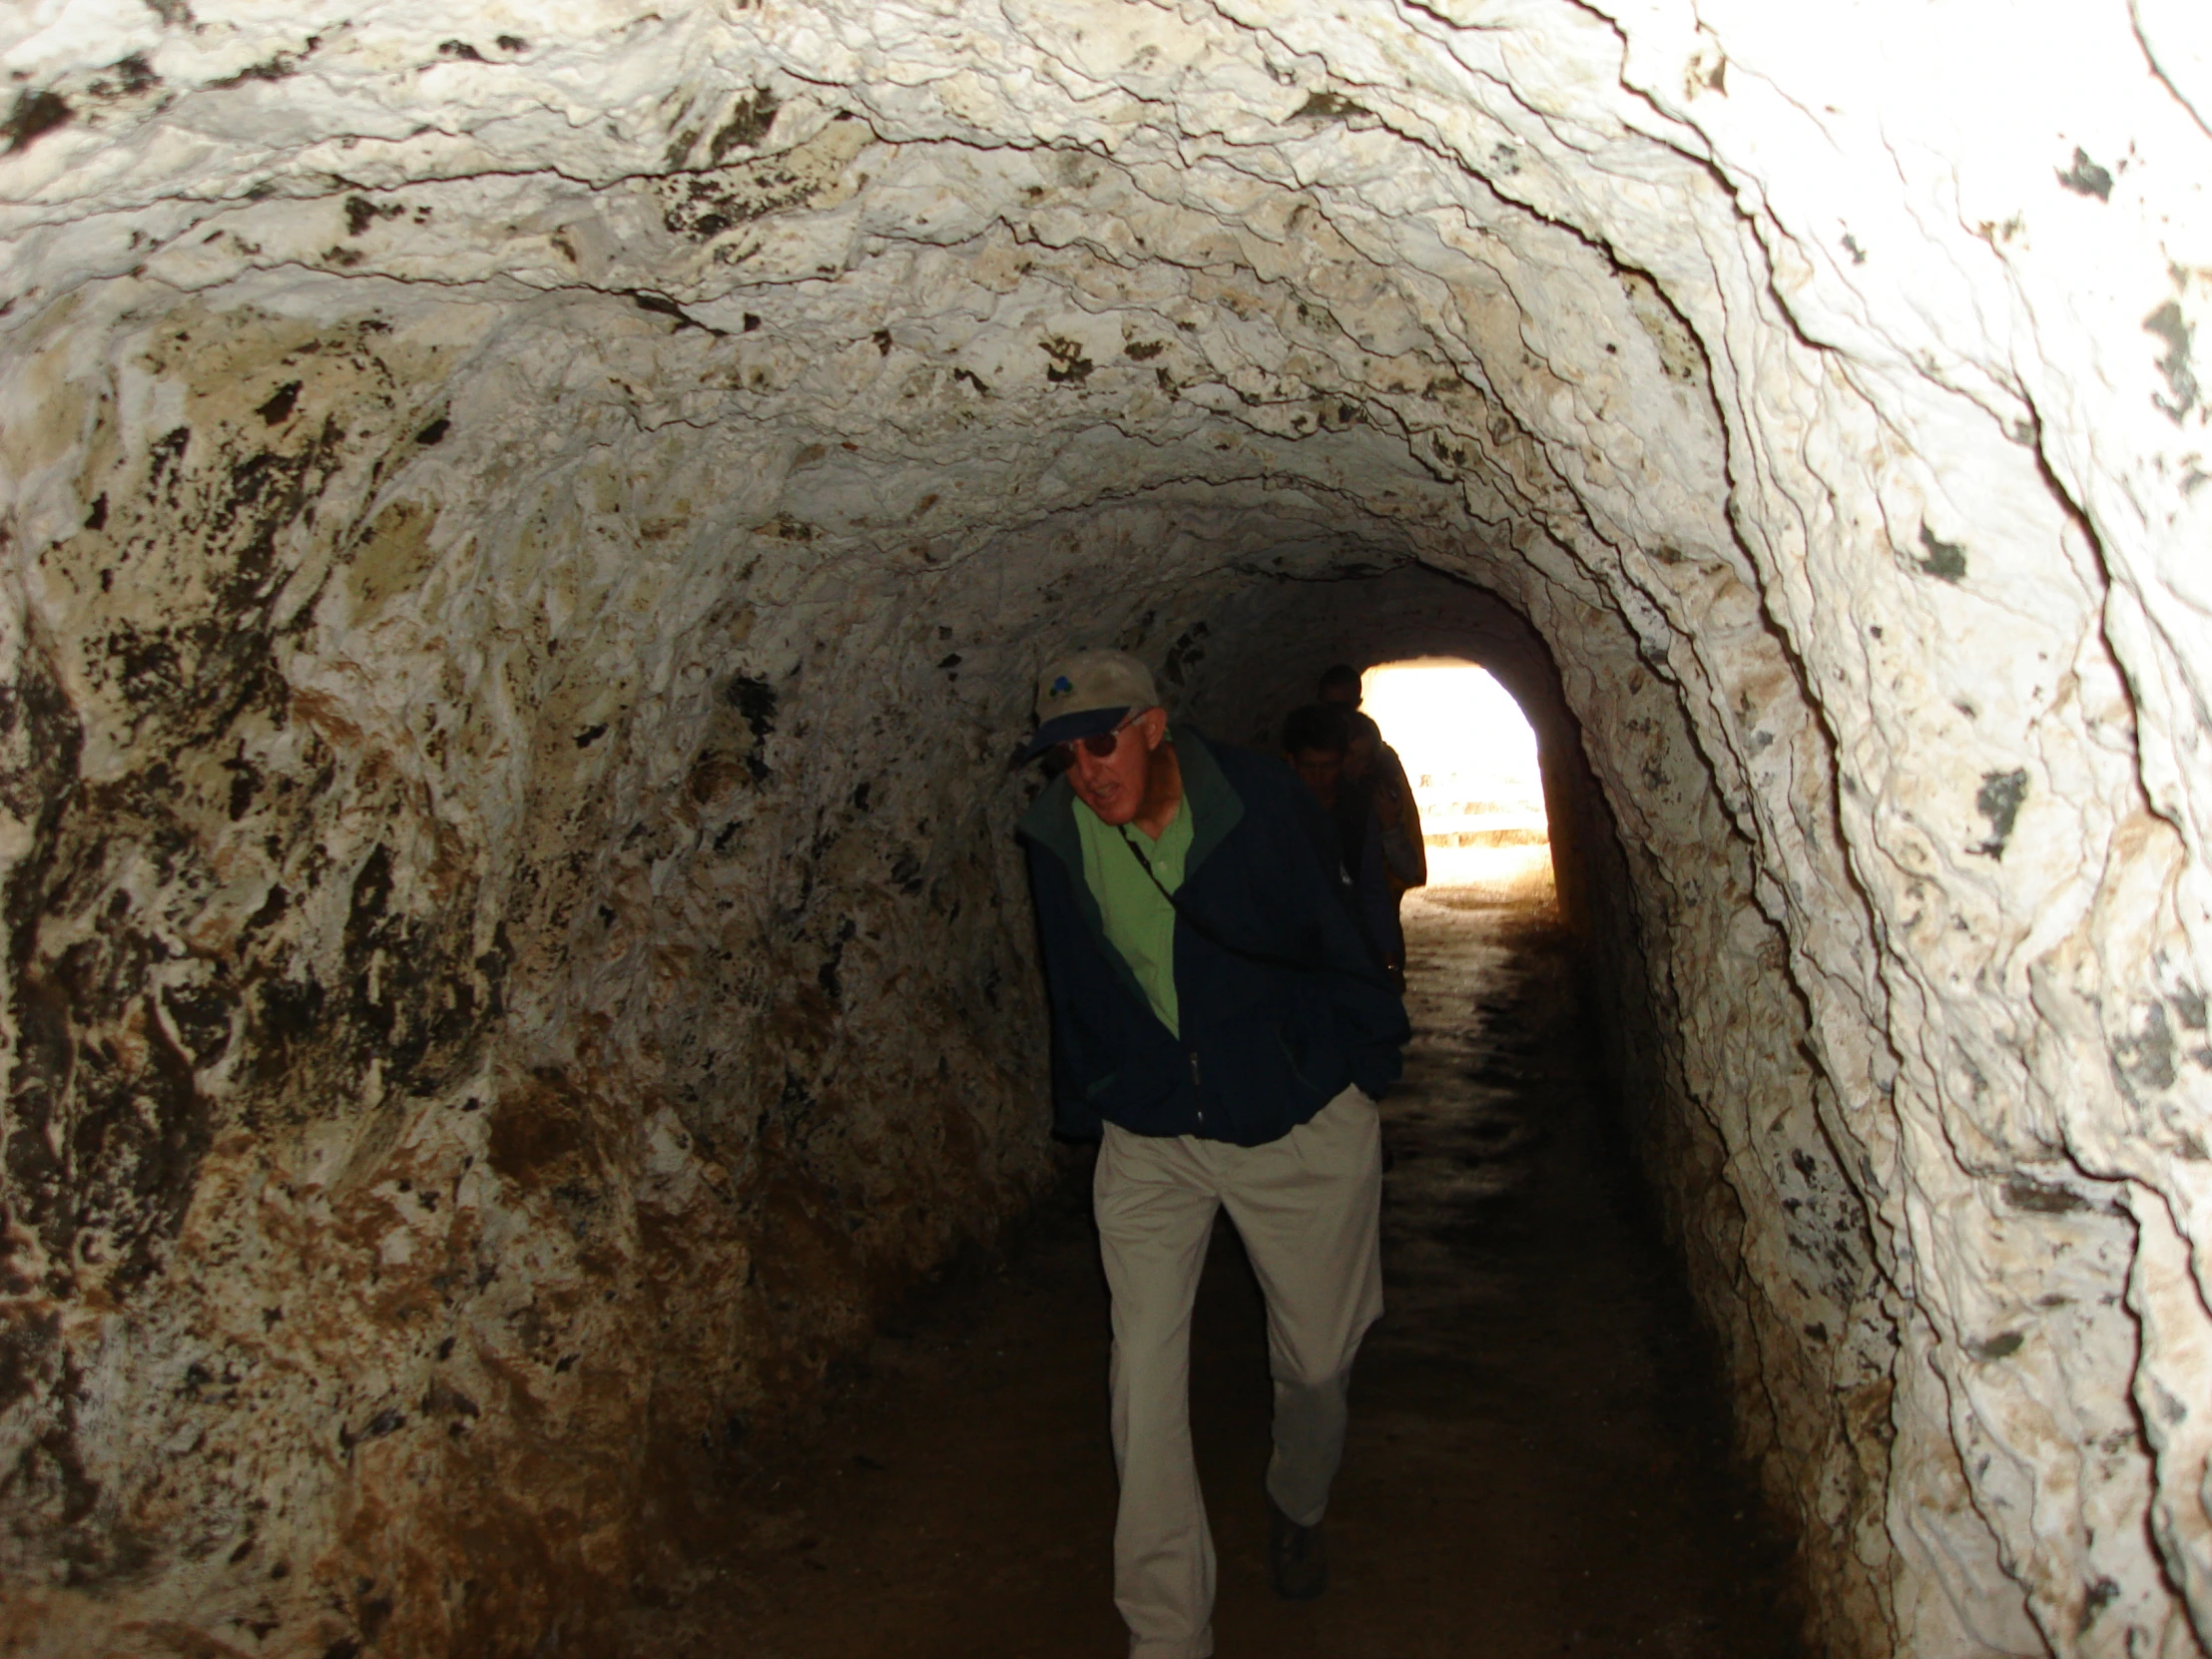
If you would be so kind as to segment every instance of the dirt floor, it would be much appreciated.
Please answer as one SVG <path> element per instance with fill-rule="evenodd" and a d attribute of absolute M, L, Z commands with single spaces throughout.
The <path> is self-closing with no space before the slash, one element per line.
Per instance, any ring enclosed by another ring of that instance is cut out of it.
<path fill-rule="evenodd" d="M 1216 1633 L 1222 1659 L 1518 1659 L 1539 1655 L 1781 1659 L 1793 1654 L 1785 1553 L 1763 1529 L 1734 1470 L 1707 1354 L 1604 1119 L 1592 1044 L 1578 1019 L 1541 848 L 1501 852 L 1488 882 L 1415 894 L 1407 909 L 1414 1040 L 1403 1085 L 1385 1101 L 1384 1259 L 1388 1313 L 1368 1339 L 1356 1378 L 1350 1445 L 1328 1519 L 1333 1586 L 1320 1602 L 1286 1606 L 1271 1595 L 1263 1563 L 1269 1394 L 1261 1302 L 1232 1228 L 1217 1230 L 1198 1309 L 1193 1419 L 1221 1564 Z M 809 1430 L 761 1453 L 686 1585 L 640 1615 L 625 1650 L 641 1655 L 744 1655 L 748 1659 L 1108 1659 L 1127 1649 L 1109 1586 L 1114 1479 L 1105 1431 L 1106 1302 L 1083 1183 L 1071 1179 L 996 1270 L 958 1276 L 889 1325 Z"/>

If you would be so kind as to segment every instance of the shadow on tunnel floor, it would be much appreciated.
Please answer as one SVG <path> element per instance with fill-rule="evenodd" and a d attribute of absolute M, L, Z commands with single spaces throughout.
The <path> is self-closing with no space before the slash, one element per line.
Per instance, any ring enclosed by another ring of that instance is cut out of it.
<path fill-rule="evenodd" d="M 1385 1317 L 1370 1336 L 1356 1377 L 1352 1436 L 1330 1517 L 1333 1588 L 1321 1602 L 1289 1606 L 1271 1597 L 1263 1564 L 1269 1395 L 1262 1305 L 1232 1228 L 1218 1226 L 1197 1311 L 1192 1417 L 1221 1565 L 1216 1650 L 1227 1659 L 1402 1659 L 1657 1656 L 1661 1659 L 1791 1659 L 1798 1651 L 1787 1547 L 1763 1527 L 1750 1486 L 1729 1461 L 1727 1420 L 1710 1354 L 1610 1122 L 1547 887 L 1439 888 L 1407 905 L 1414 1038 L 1404 1083 L 1386 1102 Z M 1126 1652 L 1109 1585 L 1114 1482 L 1105 1429 L 1106 1307 L 1081 1169 L 1053 1193 L 996 1270 L 956 1274 L 891 1320 L 810 1426 L 755 1455 L 697 1540 L 683 1581 L 649 1587 L 621 1639 L 640 1658 L 745 1652 L 752 1659 L 1036 1659 Z"/>

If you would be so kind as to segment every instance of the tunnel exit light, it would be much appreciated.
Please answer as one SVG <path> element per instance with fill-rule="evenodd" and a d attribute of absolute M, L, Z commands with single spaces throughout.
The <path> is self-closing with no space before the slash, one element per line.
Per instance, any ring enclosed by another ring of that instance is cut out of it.
<path fill-rule="evenodd" d="M 1376 720 L 1406 769 L 1421 817 L 1432 885 L 1488 879 L 1499 856 L 1524 858 L 1548 843 L 1536 739 L 1516 700 L 1490 675 L 1475 665 L 1450 659 L 1418 659 L 1369 668 L 1363 682 L 1363 709 Z"/>

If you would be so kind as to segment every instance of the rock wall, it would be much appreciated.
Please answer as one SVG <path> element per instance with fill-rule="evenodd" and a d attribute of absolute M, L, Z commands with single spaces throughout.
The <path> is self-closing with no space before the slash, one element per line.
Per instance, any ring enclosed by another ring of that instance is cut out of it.
<path fill-rule="evenodd" d="M 1453 0 L 1453 4 L 865 6 L 295 7 L 81 0 L 0 24 L 12 98 L 0 144 L 0 878 L 4 878 L 0 1631 L 24 1651 L 519 1653 L 579 1642 L 671 1530 L 678 1460 L 741 1441 L 910 1277 L 1019 1206 L 1045 1171 L 1037 1001 L 1009 824 L 1030 672 L 1062 640 L 1118 640 L 1150 654 L 1196 713 L 1244 730 L 1319 657 L 1477 653 L 1531 705 L 1637 1135 L 1735 1375 L 1745 1446 L 1802 1532 L 1815 1639 L 1836 1655 L 2186 1655 L 2212 1635 L 2212 1164 L 2206 1157 L 2208 828 L 2205 425 L 2194 330 L 2212 291 L 2212 41 L 2180 0 L 2024 22 L 2014 8 Z"/>

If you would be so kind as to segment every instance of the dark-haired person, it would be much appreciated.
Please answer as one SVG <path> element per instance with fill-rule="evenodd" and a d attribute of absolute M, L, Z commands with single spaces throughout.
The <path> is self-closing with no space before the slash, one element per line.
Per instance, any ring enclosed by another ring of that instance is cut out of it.
<path fill-rule="evenodd" d="M 1360 711 L 1364 696 L 1363 674 L 1351 665 L 1339 663 L 1322 672 L 1317 685 L 1317 699 L 1346 708 L 1355 722 L 1353 740 L 1348 756 L 1348 774 L 1367 791 L 1384 832 L 1389 881 L 1393 897 L 1393 918 L 1400 912 L 1404 890 L 1427 883 L 1425 842 L 1416 800 L 1400 756 L 1385 742 L 1374 721 Z M 1403 990 L 1402 971 L 1396 981 Z"/>
<path fill-rule="evenodd" d="M 1283 736 L 1284 756 L 1326 813 L 1336 833 L 1324 850 L 1325 860 L 1340 864 L 1350 890 L 1348 895 L 1372 954 L 1402 993 L 1403 942 L 1397 915 L 1397 899 L 1390 883 L 1387 836 L 1374 809 L 1371 790 L 1353 774 L 1354 722 L 1361 718 L 1340 705 L 1316 703 L 1296 709 L 1286 718 Z"/>
<path fill-rule="evenodd" d="M 1100 1140 L 1093 1199 L 1112 1304 L 1111 1432 L 1121 1488 L 1115 1533 L 1115 1592 L 1135 1659 L 1203 1659 L 1212 1653 L 1215 1556 L 1193 1456 L 1188 1413 L 1189 1330 L 1214 1215 L 1228 1208 L 1268 1302 L 1275 1444 L 1266 1479 L 1273 1585 L 1288 1600 L 1320 1595 L 1327 1583 L 1320 1525 L 1344 1446 L 1350 1372 L 1364 1333 L 1382 1309 L 1379 1243 L 1381 1164 L 1377 1097 L 1396 1078 L 1407 1029 L 1401 1001 L 1374 964 L 1318 848 L 1332 832 L 1314 799 L 1280 761 L 1213 744 L 1169 719 L 1146 666 L 1121 651 L 1079 651 L 1052 664 L 1038 681 L 1037 724 L 1024 758 L 1056 754 L 1064 766 L 1022 820 L 1052 1018 L 1055 1131 Z"/>

